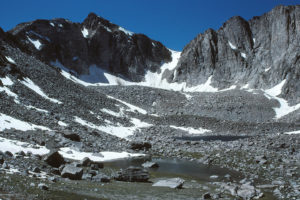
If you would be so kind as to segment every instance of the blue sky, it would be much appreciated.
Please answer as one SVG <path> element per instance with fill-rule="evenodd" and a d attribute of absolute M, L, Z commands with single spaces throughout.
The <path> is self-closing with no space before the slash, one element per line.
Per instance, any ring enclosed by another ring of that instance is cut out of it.
<path fill-rule="evenodd" d="M 82 22 L 89 12 L 93 12 L 133 32 L 146 34 L 151 38 L 160 41 L 169 48 L 176 50 L 182 50 L 184 46 L 198 34 L 209 28 L 217 29 L 228 19 L 233 16 L 239 15 L 246 19 L 249 19 L 267 12 L 277 5 L 287 5 L 300 4 L 300 0 L 80 0 L 50 0 L 6 0 L 1 2 L 0 15 L 0 25 L 5 31 L 9 30 L 19 23 L 39 19 L 66 18 L 75 22 Z"/>

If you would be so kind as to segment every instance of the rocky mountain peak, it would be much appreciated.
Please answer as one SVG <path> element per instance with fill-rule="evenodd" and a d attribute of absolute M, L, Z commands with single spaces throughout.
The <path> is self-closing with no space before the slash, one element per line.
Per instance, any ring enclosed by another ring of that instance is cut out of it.
<path fill-rule="evenodd" d="M 255 17 L 248 21 L 239 16 L 233 17 L 226 21 L 220 29 L 216 31 L 211 29 L 199 35 L 186 46 L 183 51 L 177 66 L 167 78 L 170 82 L 185 83 L 190 87 L 205 83 L 208 79 L 211 80 L 211 85 L 219 89 L 234 88 L 245 88 L 266 89 L 274 87 L 284 81 L 286 82 L 284 86 L 281 95 L 294 100 L 300 96 L 299 69 L 299 52 L 300 32 L 298 31 L 300 26 L 300 6 L 278 6 L 271 11 L 259 17 Z"/>
<path fill-rule="evenodd" d="M 253 45 L 252 34 L 249 24 L 246 20 L 239 16 L 235 16 L 226 21 L 220 29 L 219 32 L 223 34 L 231 43 L 235 44 L 238 49 L 248 50 L 248 51 L 252 49 Z"/>
<path fill-rule="evenodd" d="M 82 25 L 87 28 L 90 29 L 94 29 L 94 30 L 101 25 L 108 28 L 118 27 L 117 25 L 113 24 L 107 20 L 99 16 L 94 13 L 89 13 L 89 14 L 85 20 L 83 21 Z"/>
<path fill-rule="evenodd" d="M 42 61 L 51 64 L 71 70 L 79 76 L 85 76 L 85 81 L 92 82 L 107 82 L 107 79 L 103 77 L 103 73 L 109 73 L 133 81 L 142 81 L 147 70 L 158 71 L 162 63 L 171 61 L 171 52 L 159 42 L 152 40 L 146 36 L 141 34 L 135 34 L 98 16 L 94 13 L 90 13 L 84 21 L 80 24 L 71 22 L 64 19 L 42 20 L 36 20 L 32 22 L 24 23 L 17 26 L 9 32 L 20 40 L 23 45 L 28 46 L 28 50 L 34 55 Z M 96 72 L 97 76 L 93 76 Z"/>

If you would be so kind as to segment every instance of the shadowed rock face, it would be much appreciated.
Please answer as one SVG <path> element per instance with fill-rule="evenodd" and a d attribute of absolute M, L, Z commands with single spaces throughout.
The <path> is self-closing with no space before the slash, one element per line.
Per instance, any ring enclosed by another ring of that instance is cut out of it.
<path fill-rule="evenodd" d="M 219 30 L 215 31 L 211 29 L 202 34 L 200 34 L 185 47 L 182 53 L 177 67 L 174 69 L 175 73 L 170 73 L 166 78 L 171 82 L 187 82 L 187 85 L 194 86 L 205 82 L 212 75 L 212 85 L 221 89 L 226 88 L 232 85 L 243 86 L 248 83 L 250 88 L 269 88 L 277 84 L 286 78 L 286 83 L 283 89 L 283 93 L 286 98 L 297 100 L 300 95 L 300 31 L 300 6 L 278 6 L 271 11 L 259 17 L 255 17 L 251 20 L 247 21 L 240 17 L 234 17 L 225 22 Z"/>
<path fill-rule="evenodd" d="M 89 67 L 93 65 L 100 67 L 104 71 L 126 78 L 132 81 L 142 81 L 146 70 L 157 71 L 163 62 L 167 62 L 171 61 L 171 52 L 159 42 L 153 40 L 142 34 L 135 34 L 124 31 L 117 25 L 113 24 L 106 20 L 92 13 L 81 23 L 73 23 L 65 19 L 43 20 L 37 20 L 32 22 L 20 24 L 9 32 L 14 35 L 27 45 L 31 52 L 41 60 L 47 63 L 58 61 L 68 68 L 75 71 L 80 75 L 89 74 Z M 32 42 L 39 40 L 40 44 L 39 48 L 36 48 Z"/>

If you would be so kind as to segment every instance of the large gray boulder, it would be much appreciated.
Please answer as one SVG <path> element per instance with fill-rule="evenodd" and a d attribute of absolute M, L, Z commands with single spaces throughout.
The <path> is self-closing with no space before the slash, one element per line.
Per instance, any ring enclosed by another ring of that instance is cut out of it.
<path fill-rule="evenodd" d="M 153 184 L 152 186 L 159 187 L 167 187 L 175 189 L 178 188 L 176 189 L 181 189 L 185 181 L 183 179 L 179 178 L 169 178 L 171 179 L 160 180 Z"/>
<path fill-rule="evenodd" d="M 97 175 L 92 177 L 92 180 L 96 182 L 99 182 L 106 183 L 110 182 L 110 177 L 109 177 L 104 174 L 100 173 L 101 174 L 97 174 Z"/>
<path fill-rule="evenodd" d="M 44 161 L 51 166 L 57 168 L 61 166 L 61 165 L 65 163 L 65 162 L 64 158 L 60 155 L 58 151 L 51 151 L 50 153 L 45 156 Z"/>
<path fill-rule="evenodd" d="M 97 161 L 93 161 L 88 158 L 89 157 L 86 157 L 82 159 L 79 164 L 84 167 L 89 167 L 95 168 L 97 169 L 105 167 L 103 166 L 105 165 L 101 162 Z"/>
<path fill-rule="evenodd" d="M 149 176 L 149 172 L 146 170 L 142 168 L 138 167 L 130 167 L 124 170 L 119 171 L 117 176 L 114 178 L 119 181 L 132 182 L 148 182 Z"/>
<path fill-rule="evenodd" d="M 134 150 L 147 150 L 151 148 L 152 147 L 151 143 L 143 141 L 133 141 L 131 142 L 130 143 L 130 148 Z"/>
<path fill-rule="evenodd" d="M 145 168 L 158 168 L 159 167 L 158 163 L 154 162 L 150 162 L 148 161 L 144 163 L 141 165 Z"/>
<path fill-rule="evenodd" d="M 64 137 L 71 140 L 76 142 L 80 142 L 80 140 L 81 140 L 79 135 L 75 133 L 71 132 L 64 132 L 63 135 Z"/>
<path fill-rule="evenodd" d="M 83 169 L 78 167 L 76 167 L 72 165 L 66 165 L 63 169 L 61 173 L 61 176 L 64 178 L 68 178 L 72 180 L 81 180 L 83 173 Z"/>
<path fill-rule="evenodd" d="M 237 196 L 238 196 L 244 199 L 252 199 L 256 197 L 257 197 L 258 200 L 258 197 L 262 197 L 264 195 L 259 191 L 261 190 L 256 189 L 254 186 L 249 183 L 244 183 L 246 184 L 242 184 L 238 189 L 237 192 Z"/>
<path fill-rule="evenodd" d="M 4 159 L 3 155 L 0 155 L 0 164 L 3 164 L 4 163 Z"/>

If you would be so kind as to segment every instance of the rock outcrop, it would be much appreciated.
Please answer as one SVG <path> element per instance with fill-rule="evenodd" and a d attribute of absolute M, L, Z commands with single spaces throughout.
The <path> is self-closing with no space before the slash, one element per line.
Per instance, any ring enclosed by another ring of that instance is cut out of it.
<path fill-rule="evenodd" d="M 255 17 L 248 21 L 240 17 L 233 17 L 223 24 L 223 26 L 217 31 L 210 29 L 205 32 L 200 34 L 185 47 L 182 52 L 181 57 L 174 71 L 167 76 L 169 82 L 186 82 L 189 87 L 205 83 L 211 76 L 212 83 L 211 85 L 220 89 L 224 89 L 234 85 L 238 87 L 265 89 L 272 87 L 286 80 L 283 89 L 282 95 L 286 98 L 292 99 L 298 102 L 300 94 L 300 48 L 299 44 L 300 40 L 300 6 L 278 6 L 271 11 L 259 17 Z"/>
<path fill-rule="evenodd" d="M 114 178 L 119 181 L 132 182 L 147 182 L 150 177 L 149 176 L 149 172 L 146 170 L 142 168 L 138 167 L 132 167 L 132 166 L 124 170 L 119 171 L 117 176 Z"/>

